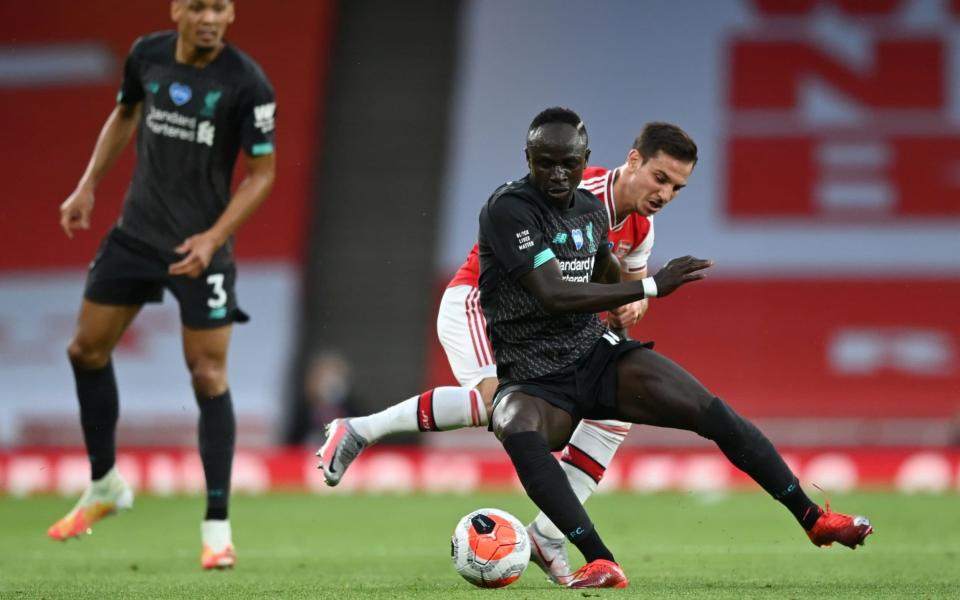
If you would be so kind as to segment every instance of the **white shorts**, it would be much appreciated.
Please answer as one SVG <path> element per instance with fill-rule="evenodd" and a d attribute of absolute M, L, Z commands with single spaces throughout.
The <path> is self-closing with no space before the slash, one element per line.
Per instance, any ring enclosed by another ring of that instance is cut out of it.
<path fill-rule="evenodd" d="M 478 288 L 468 285 L 460 285 L 446 288 L 441 300 L 437 320 L 437 330 L 439 339 L 445 351 L 452 371 L 461 386 L 471 388 L 476 386 L 483 379 L 496 377 L 496 368 L 491 347 L 486 332 L 486 322 L 480 306 Z"/>

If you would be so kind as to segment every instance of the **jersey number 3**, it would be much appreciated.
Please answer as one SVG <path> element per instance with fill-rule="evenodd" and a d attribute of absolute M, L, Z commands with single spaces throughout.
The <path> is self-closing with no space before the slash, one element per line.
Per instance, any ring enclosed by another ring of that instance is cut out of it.
<path fill-rule="evenodd" d="M 223 286 L 225 276 L 222 274 L 210 274 L 205 281 L 212 286 L 213 295 L 207 301 L 208 307 L 215 309 L 224 306 L 227 302 L 227 293 Z"/>

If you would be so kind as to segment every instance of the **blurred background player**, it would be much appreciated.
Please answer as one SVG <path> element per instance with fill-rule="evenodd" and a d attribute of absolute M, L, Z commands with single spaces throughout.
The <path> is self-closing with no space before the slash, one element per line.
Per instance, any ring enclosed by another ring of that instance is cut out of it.
<path fill-rule="evenodd" d="M 361 451 L 389 434 L 454 430 L 459 428 L 486 426 L 497 381 L 495 365 L 486 332 L 486 322 L 479 305 L 479 252 L 475 244 L 467 259 L 448 284 L 441 300 L 436 329 L 452 370 L 461 387 L 438 387 L 407 399 L 373 415 L 334 420 L 328 425 L 326 442 L 318 453 L 327 483 L 335 486 Z M 608 212 L 610 249 L 618 257 L 623 281 L 638 281 L 647 276 L 647 265 L 654 243 L 654 214 L 675 198 L 684 185 L 675 185 L 663 175 L 663 164 L 690 137 L 676 125 L 656 122 L 647 124 L 635 140 L 623 164 L 612 170 L 596 166 L 585 169 L 581 187 L 595 195 Z M 596 489 L 612 457 L 631 429 L 630 422 L 584 420 L 578 425 L 562 454 L 562 466 L 579 500 L 584 503 Z M 570 572 L 564 536 L 541 512 L 528 529 L 532 541 L 533 559 L 555 583 L 564 583 Z M 612 328 L 625 329 L 639 322 L 648 308 L 648 299 L 641 299 L 609 311 L 607 321 Z"/>
<path fill-rule="evenodd" d="M 151 34 L 136 40 L 127 58 L 117 104 L 102 129 L 87 167 L 75 190 L 61 206 L 61 226 L 70 238 L 75 229 L 89 229 L 95 189 L 137 130 L 137 166 L 119 219 L 102 243 L 90 267 L 74 336 L 67 351 L 75 376 L 83 433 L 91 467 L 92 482 L 73 509 L 48 529 L 51 539 L 64 540 L 83 534 L 100 518 L 132 506 L 133 493 L 115 467 L 115 433 L 119 408 L 117 387 L 111 360 L 112 351 L 145 302 L 161 302 L 164 287 L 170 290 L 179 302 L 184 353 L 200 412 L 198 435 L 207 491 L 207 508 L 201 527 L 203 569 L 233 567 L 235 560 L 228 510 L 236 425 L 226 373 L 226 358 L 233 323 L 249 319 L 238 307 L 235 291 L 236 271 L 233 256 L 233 234 L 271 192 L 275 171 L 273 136 L 275 104 L 272 87 L 258 64 L 224 40 L 225 32 L 236 16 L 230 0 L 173 0 L 170 13 L 178 31 Z M 230 187 L 234 164 L 242 146 L 247 174 L 231 196 Z"/>
<path fill-rule="evenodd" d="M 702 279 L 711 262 L 688 256 L 670 261 L 655 276 L 632 282 L 603 285 L 611 257 L 606 235 L 608 215 L 579 187 L 589 155 L 586 130 L 580 117 L 568 109 L 548 108 L 536 116 L 527 131 L 528 177 L 499 186 L 481 211 L 478 241 L 481 268 L 480 301 L 487 318 L 500 379 L 491 418 L 491 427 L 508 453 L 527 494 L 584 555 L 587 563 L 570 577 L 569 588 L 627 587 L 628 580 L 601 538 L 550 450 L 563 448 L 580 418 L 602 419 L 617 418 L 631 422 L 693 431 L 715 442 L 729 460 L 787 508 L 818 547 L 838 542 L 855 549 L 873 531 L 868 519 L 824 511 L 807 497 L 795 476 L 766 437 L 679 366 L 642 343 L 620 340 L 594 314 L 644 298 L 668 295 L 682 285 Z M 691 139 L 682 139 L 656 172 L 671 186 L 685 186 L 697 160 L 697 148 Z"/>

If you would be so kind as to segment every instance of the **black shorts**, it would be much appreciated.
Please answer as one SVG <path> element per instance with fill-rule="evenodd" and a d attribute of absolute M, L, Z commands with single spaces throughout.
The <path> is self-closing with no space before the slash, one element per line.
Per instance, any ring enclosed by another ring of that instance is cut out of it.
<path fill-rule="evenodd" d="M 89 269 L 84 294 L 85 298 L 93 303 L 112 305 L 137 305 L 162 302 L 164 288 L 169 289 L 179 302 L 181 321 L 185 326 L 196 329 L 216 328 L 236 322 L 245 322 L 250 319 L 238 306 L 235 290 L 236 268 L 232 262 L 222 266 L 211 266 L 197 278 L 169 275 L 168 266 L 182 258 L 175 253 L 158 250 L 114 227 L 103 240 Z"/>
<path fill-rule="evenodd" d="M 623 354 L 637 348 L 653 348 L 653 342 L 642 342 L 622 339 L 612 332 L 606 332 L 596 343 L 593 348 L 572 364 L 556 372 L 533 379 L 501 383 L 494 398 L 493 411 L 501 398 L 512 392 L 519 391 L 538 397 L 567 412 L 576 420 L 584 418 L 604 420 L 617 418 L 617 362 Z"/>

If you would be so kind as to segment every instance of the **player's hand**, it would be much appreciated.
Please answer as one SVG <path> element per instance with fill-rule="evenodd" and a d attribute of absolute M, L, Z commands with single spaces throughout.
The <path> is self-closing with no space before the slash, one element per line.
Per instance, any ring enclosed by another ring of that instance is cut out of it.
<path fill-rule="evenodd" d="M 212 235 L 204 232 L 187 238 L 182 244 L 175 248 L 175 252 L 186 255 L 183 259 L 169 266 L 168 271 L 170 275 L 184 275 L 195 279 L 207 269 L 219 245 Z"/>
<path fill-rule="evenodd" d="M 653 276 L 657 286 L 657 297 L 668 296 L 682 285 L 703 279 L 705 275 L 702 271 L 712 266 L 714 261 L 685 256 L 671 260 Z"/>
<path fill-rule="evenodd" d="M 608 325 L 614 329 L 622 329 L 631 327 L 635 324 L 642 318 L 646 311 L 648 306 L 648 299 L 643 299 L 608 311 L 607 320 Z"/>
<path fill-rule="evenodd" d="M 95 201 L 93 190 L 83 187 L 78 187 L 60 206 L 60 224 L 68 238 L 73 239 L 73 230 L 78 229 L 88 230 L 90 226 L 90 219 Z"/>

